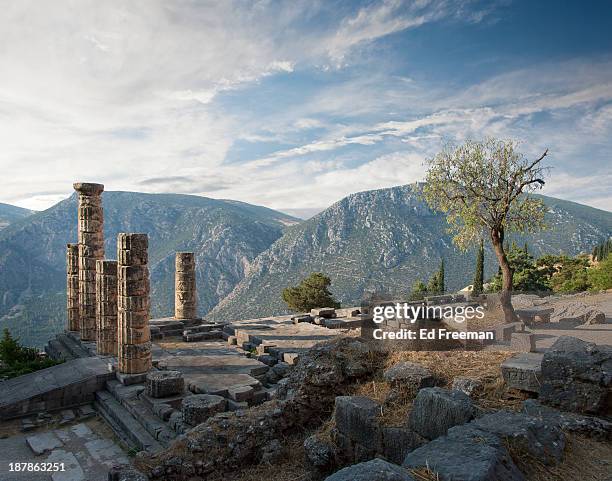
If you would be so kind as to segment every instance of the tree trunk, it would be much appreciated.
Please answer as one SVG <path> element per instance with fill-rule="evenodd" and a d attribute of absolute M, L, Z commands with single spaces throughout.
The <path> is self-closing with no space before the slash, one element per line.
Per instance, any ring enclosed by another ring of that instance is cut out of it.
<path fill-rule="evenodd" d="M 503 245 L 504 237 L 504 231 L 500 229 L 501 230 L 492 230 L 491 235 L 491 239 L 495 254 L 499 263 L 502 274 L 502 288 L 500 298 L 500 300 L 506 323 L 515 322 L 519 320 L 514 311 L 511 301 L 512 283 L 513 273 L 505 253 Z"/>

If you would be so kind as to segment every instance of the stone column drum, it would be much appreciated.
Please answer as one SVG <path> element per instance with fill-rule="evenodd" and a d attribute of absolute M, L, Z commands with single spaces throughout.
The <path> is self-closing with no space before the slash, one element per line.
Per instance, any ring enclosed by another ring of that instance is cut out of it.
<path fill-rule="evenodd" d="M 81 340 L 96 341 L 96 289 L 95 285 L 96 269 L 96 260 L 104 258 L 103 216 L 103 212 L 101 195 L 104 189 L 104 185 L 91 183 L 76 183 L 72 185 L 79 195 L 78 218 L 79 270 L 79 316 Z"/>
<path fill-rule="evenodd" d="M 195 255 L 191 252 L 177 252 L 175 259 L 175 319 L 195 319 L 197 315 L 196 286 L 195 261 Z"/>
<path fill-rule="evenodd" d="M 120 233 L 118 237 L 117 253 L 118 263 L 118 367 L 120 373 L 129 374 L 141 374 L 150 370 L 152 363 L 149 321 L 150 317 L 150 289 L 148 265 L 148 238 L 146 234 L 132 234 Z"/>
<path fill-rule="evenodd" d="M 96 263 L 96 331 L 97 337 L 96 341 L 97 355 L 108 355 L 117 356 L 118 311 L 117 302 L 117 261 L 107 260 L 98 260 Z"/>
<path fill-rule="evenodd" d="M 67 269 L 67 329 L 70 331 L 80 331 L 79 320 L 79 299 L 78 252 L 78 244 L 69 243 L 67 246 L 67 255 L 66 259 Z"/>

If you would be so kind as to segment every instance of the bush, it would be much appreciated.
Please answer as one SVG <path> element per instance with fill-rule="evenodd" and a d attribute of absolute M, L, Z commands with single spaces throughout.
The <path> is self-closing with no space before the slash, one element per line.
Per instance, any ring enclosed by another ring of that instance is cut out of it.
<path fill-rule="evenodd" d="M 290 309 L 298 312 L 309 311 L 314 308 L 325 307 L 330 307 L 337 308 L 341 306 L 333 297 L 329 289 L 331 283 L 331 279 L 322 273 L 312 273 L 309 277 L 305 279 L 297 286 L 285 288 L 282 293 L 282 297 Z"/>
<path fill-rule="evenodd" d="M 41 355 L 37 349 L 26 347 L 20 344 L 18 339 L 12 337 L 9 330 L 5 327 L 2 340 L 0 340 L 0 359 L 3 363 L 0 367 L 0 378 L 6 379 L 37 371 L 49 367 L 62 363 L 60 361 L 56 361 Z"/>
<path fill-rule="evenodd" d="M 612 256 L 608 255 L 605 260 L 601 261 L 597 267 L 589 270 L 588 275 L 588 279 L 591 285 L 591 290 L 603 290 L 612 289 Z"/>

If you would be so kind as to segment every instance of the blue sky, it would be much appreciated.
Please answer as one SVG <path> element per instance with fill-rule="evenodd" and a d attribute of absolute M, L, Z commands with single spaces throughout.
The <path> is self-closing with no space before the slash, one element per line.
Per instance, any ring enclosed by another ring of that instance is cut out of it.
<path fill-rule="evenodd" d="M 611 210 L 612 88 L 612 2 L 450 1 L 228 1 L 210 2 L 114 1 L 42 2 L 7 1 L 0 23 L 0 63 L 3 67 L 0 86 L 0 168 L 4 174 L 0 201 L 37 209 L 45 208 L 70 194 L 73 180 L 101 181 L 110 190 L 187 193 L 240 200 L 291 212 L 316 212 L 352 192 L 413 182 L 424 178 L 423 160 L 435 154 L 444 142 L 492 136 L 522 140 L 524 154 L 535 157 L 548 147 L 547 165 L 553 167 L 543 193 Z"/>

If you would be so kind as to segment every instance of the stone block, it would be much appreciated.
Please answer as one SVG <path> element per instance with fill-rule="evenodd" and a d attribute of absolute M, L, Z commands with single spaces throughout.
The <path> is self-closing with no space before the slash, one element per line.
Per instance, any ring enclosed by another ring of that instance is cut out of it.
<path fill-rule="evenodd" d="M 565 444 L 565 436 L 559 427 L 546 422 L 538 418 L 515 412 L 499 411 L 495 413 L 486 415 L 470 423 L 476 428 L 494 434 L 507 441 L 514 448 L 523 453 L 527 453 L 547 465 L 554 465 L 562 461 Z"/>
<path fill-rule="evenodd" d="M 449 428 L 466 423 L 473 419 L 476 411 L 469 396 L 459 391 L 451 391 L 437 387 L 420 389 L 415 399 L 409 417 L 409 427 L 420 435 L 428 439 L 434 439 L 445 434 Z"/>
<path fill-rule="evenodd" d="M 415 432 L 405 427 L 386 427 L 382 429 L 382 455 L 389 461 L 398 464 L 402 463 L 408 453 L 419 447 L 428 441 Z"/>
<path fill-rule="evenodd" d="M 380 433 L 378 422 L 381 407 L 377 402 L 369 398 L 361 396 L 338 396 L 335 401 L 335 420 L 336 426 L 339 432 L 347 436 L 352 441 L 371 446 L 377 446 Z"/>
<path fill-rule="evenodd" d="M 586 342 L 576 338 L 561 336 L 544 355 L 542 362 L 540 398 L 541 402 L 568 411 L 604 415 L 610 415 L 610 404 L 612 397 L 612 346 L 598 345 Z"/>
<path fill-rule="evenodd" d="M 452 390 L 460 391 L 469 396 L 476 394 L 482 391 L 483 387 L 483 383 L 479 379 L 464 377 L 457 377 L 453 379 Z"/>
<path fill-rule="evenodd" d="M 221 396 L 206 394 L 196 394 L 184 398 L 182 404 L 182 414 L 183 422 L 193 426 L 200 424 L 213 415 L 226 410 L 227 400 Z"/>
<path fill-rule="evenodd" d="M 426 387 L 432 387 L 435 383 L 435 378 L 429 370 L 420 364 L 407 361 L 398 363 L 386 370 L 383 375 L 385 380 L 395 387 L 409 387 L 417 390 Z"/>
<path fill-rule="evenodd" d="M 250 386 L 233 386 L 228 388 L 228 394 L 231 399 L 237 402 L 247 402 L 253 398 L 254 394 L 254 388 Z"/>
<path fill-rule="evenodd" d="M 172 370 L 170 371 L 155 371 L 149 372 L 146 376 L 146 390 L 148 395 L 154 398 L 162 398 L 182 393 L 185 385 L 183 376 L 181 372 Z"/>
<path fill-rule="evenodd" d="M 311 309 L 310 315 L 314 317 L 331 318 L 337 317 L 336 316 L 336 312 L 334 308 L 331 308 L 327 307 L 325 308 L 319 308 Z"/>
<path fill-rule="evenodd" d="M 403 466 L 408 469 L 427 468 L 438 474 L 440 480 L 483 481 L 525 481 L 525 477 L 515 465 L 502 440 L 495 435 L 475 428 L 470 424 L 450 428 L 447 436 L 439 437 L 409 453 L 403 462 Z"/>
<path fill-rule="evenodd" d="M 508 387 L 512 389 L 517 389 L 529 392 L 537 393 L 540 391 L 541 377 L 541 369 L 543 354 L 537 353 L 521 353 L 513 356 L 502 363 L 501 368 L 502 375 Z"/>
<path fill-rule="evenodd" d="M 344 468 L 337 472 L 326 478 L 325 481 L 414 481 L 413 476 L 409 474 L 406 470 L 399 466 L 380 459 L 375 459 L 368 461 Z"/>
<path fill-rule="evenodd" d="M 535 352 L 536 349 L 535 336 L 534 334 L 527 332 L 513 332 L 511 335 L 511 349 L 520 352 Z"/>

